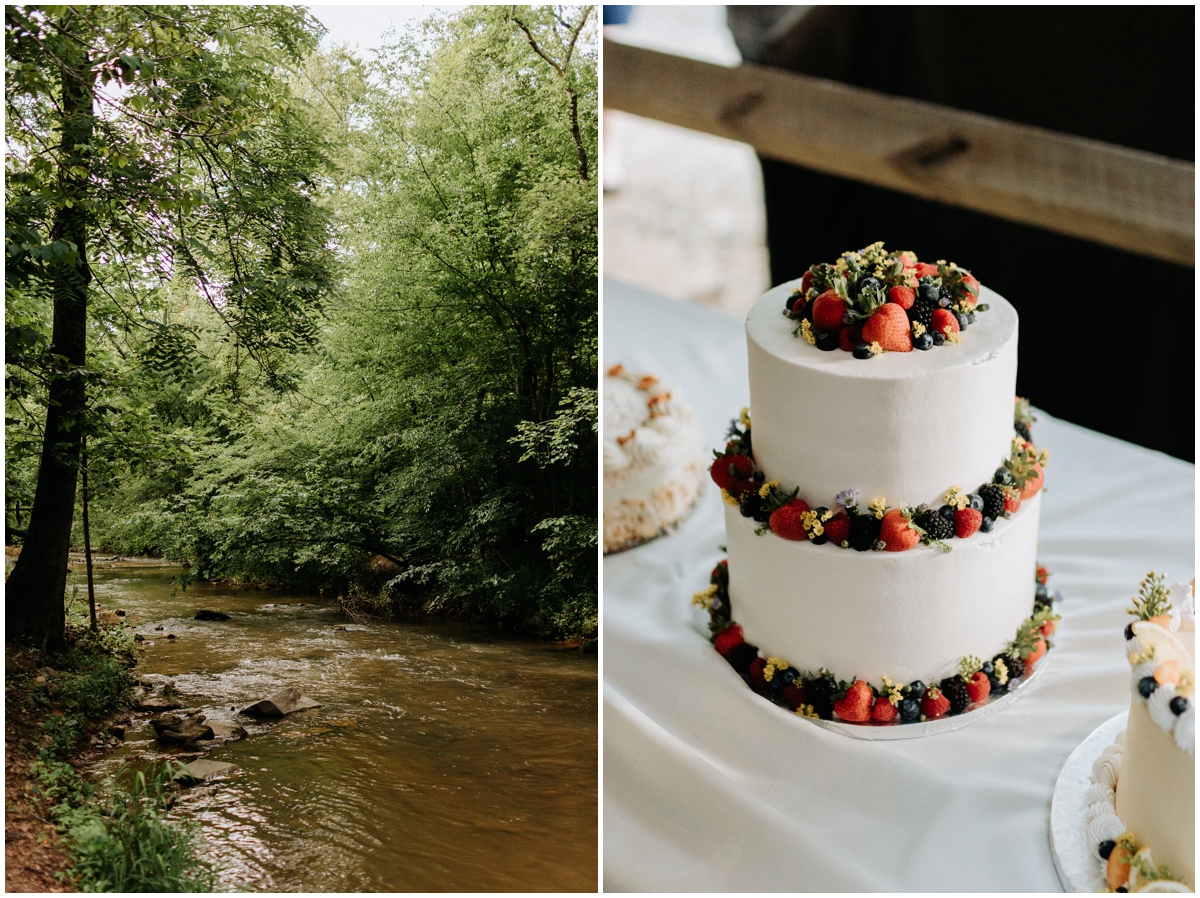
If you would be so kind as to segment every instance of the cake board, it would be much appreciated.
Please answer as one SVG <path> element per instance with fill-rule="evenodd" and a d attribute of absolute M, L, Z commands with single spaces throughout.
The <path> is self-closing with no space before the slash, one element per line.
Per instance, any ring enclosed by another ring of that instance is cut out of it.
<path fill-rule="evenodd" d="M 1087 809 L 1086 793 L 1091 783 L 1092 768 L 1095 761 L 1126 727 L 1129 711 L 1124 711 L 1099 726 L 1075 748 L 1062 767 L 1055 784 L 1049 814 L 1049 833 L 1056 872 L 1066 892 L 1106 892 L 1107 888 L 1102 862 L 1092 853 L 1084 822 Z"/>

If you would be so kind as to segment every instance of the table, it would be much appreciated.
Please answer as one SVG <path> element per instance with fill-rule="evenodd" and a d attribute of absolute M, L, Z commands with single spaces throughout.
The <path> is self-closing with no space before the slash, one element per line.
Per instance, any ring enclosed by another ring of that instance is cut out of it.
<path fill-rule="evenodd" d="M 1121 634 L 1130 598 L 1149 569 L 1169 573 L 1168 583 L 1194 577 L 1194 465 L 1038 413 L 1034 431 L 1039 446 L 1052 451 L 1042 509 L 1039 559 L 1064 597 L 1062 616 L 1045 672 L 1013 706 L 958 731 L 896 742 L 861 742 L 819 728 L 754 695 L 712 648 L 690 596 L 704 587 L 724 541 L 721 497 L 715 487 L 707 488 L 695 512 L 671 535 L 603 559 L 604 767 L 604 884 L 608 891 L 1060 891 L 1048 838 L 1048 809 L 1057 773 L 1070 752 L 1099 725 L 1128 707 L 1128 673 Z M 603 361 L 653 372 L 691 402 L 710 446 L 720 445 L 729 419 L 749 402 L 742 321 L 605 280 L 603 310 Z"/>

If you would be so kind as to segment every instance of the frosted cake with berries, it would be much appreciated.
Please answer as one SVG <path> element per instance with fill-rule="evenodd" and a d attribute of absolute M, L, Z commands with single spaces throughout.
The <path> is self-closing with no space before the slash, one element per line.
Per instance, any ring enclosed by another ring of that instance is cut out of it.
<path fill-rule="evenodd" d="M 751 406 L 732 427 L 709 472 L 726 500 L 727 557 L 696 601 L 709 609 L 715 646 L 759 693 L 802 714 L 857 723 L 908 723 L 960 713 L 1020 686 L 1045 653 L 1057 619 L 1036 555 L 1040 498 L 1047 455 L 1033 446 L 1028 402 L 1014 398 L 1019 318 L 1011 305 L 953 262 L 922 263 L 911 253 L 892 253 L 879 244 L 809 269 L 801 280 L 772 289 L 755 304 L 746 320 Z"/>
<path fill-rule="evenodd" d="M 1152 571 L 1143 582 L 1130 610 L 1137 620 L 1125 628 L 1126 653 L 1131 669 L 1131 699 L 1127 727 L 1094 763 L 1085 820 L 1088 842 L 1112 891 L 1195 891 L 1195 686 L 1194 659 L 1195 635 L 1193 588 L 1179 583 L 1167 590 L 1164 578 Z"/>
<path fill-rule="evenodd" d="M 626 549 L 665 533 L 687 516 L 701 494 L 707 465 L 703 438 L 690 407 L 678 397 L 678 390 L 665 388 L 653 375 L 629 372 L 620 364 L 607 371 L 603 385 L 604 428 L 603 456 L 604 468 L 604 553 Z"/>

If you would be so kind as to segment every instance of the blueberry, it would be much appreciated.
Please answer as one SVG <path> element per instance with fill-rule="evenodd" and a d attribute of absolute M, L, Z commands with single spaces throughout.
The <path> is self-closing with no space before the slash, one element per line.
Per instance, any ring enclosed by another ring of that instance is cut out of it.
<path fill-rule="evenodd" d="M 1124 631 L 1124 635 L 1127 641 L 1133 639 L 1135 634 L 1133 630 L 1132 623 L 1126 626 Z"/>
<path fill-rule="evenodd" d="M 790 312 L 794 311 L 794 307 L 797 302 L 803 299 L 803 294 L 797 292 L 788 297 L 785 304 L 785 312 Z"/>
<path fill-rule="evenodd" d="M 973 325 L 976 321 L 976 316 L 974 311 L 969 311 L 966 313 L 966 317 L 969 324 Z"/>
<path fill-rule="evenodd" d="M 1184 713 L 1188 706 L 1187 699 L 1181 696 L 1177 696 L 1171 699 L 1169 706 L 1171 711 L 1176 715 L 1180 715 Z"/>
<path fill-rule="evenodd" d="M 789 667 L 776 675 L 783 683 L 786 686 L 792 685 L 799 676 L 799 671 L 793 667 Z"/>
<path fill-rule="evenodd" d="M 1158 685 L 1153 676 L 1148 676 L 1143 678 L 1139 681 L 1138 688 L 1139 692 L 1143 698 L 1148 698 L 1154 692 Z"/>
<path fill-rule="evenodd" d="M 859 343 L 853 350 L 853 356 L 858 359 L 870 359 L 873 355 L 869 344 L 865 343 Z"/>
<path fill-rule="evenodd" d="M 908 689 L 910 697 L 918 702 L 922 700 L 927 691 L 927 687 L 922 681 L 916 680 L 909 684 Z"/>
<path fill-rule="evenodd" d="M 959 325 L 960 331 L 967 329 L 969 322 L 967 316 L 962 313 L 954 313 Z"/>
<path fill-rule="evenodd" d="M 925 351 L 930 349 L 934 344 L 934 338 L 928 331 L 918 336 L 913 338 L 913 347 L 918 350 Z"/>
<path fill-rule="evenodd" d="M 766 503 L 755 493 L 751 493 L 741 501 L 739 509 L 743 517 L 754 517 L 759 510 Z"/>
<path fill-rule="evenodd" d="M 1111 840 L 1105 840 L 1099 843 L 1098 852 L 1101 858 L 1107 860 L 1116 845 L 1115 841 Z"/>
<path fill-rule="evenodd" d="M 1118 886 L 1115 890 L 1116 893 L 1128 893 L 1128 888 L 1124 885 Z"/>
<path fill-rule="evenodd" d="M 922 283 L 917 289 L 918 298 L 930 302 L 937 302 L 939 299 L 939 292 L 938 288 L 930 284 L 926 284 Z"/>
<path fill-rule="evenodd" d="M 898 703 L 899 718 L 905 722 L 911 722 L 917 720 L 920 715 L 920 705 L 918 701 L 912 698 L 904 698 Z"/>
<path fill-rule="evenodd" d="M 819 350 L 826 351 L 832 351 L 839 348 L 839 344 L 838 335 L 833 332 L 825 332 L 816 335 L 816 346 Z"/>
<path fill-rule="evenodd" d="M 1008 688 L 1007 684 L 1001 684 L 999 679 L 994 673 L 988 675 L 989 682 L 991 687 L 991 695 L 995 696 L 1003 694 L 1007 692 Z"/>
<path fill-rule="evenodd" d="M 756 522 L 765 524 L 770 522 L 769 521 L 772 511 L 767 503 L 764 501 L 753 513 L 752 517 Z"/>
<path fill-rule="evenodd" d="M 873 289 L 877 290 L 882 287 L 882 283 L 876 278 L 872 276 L 868 276 L 858 281 L 858 290 L 861 293 L 869 289 Z"/>
<path fill-rule="evenodd" d="M 1016 485 L 1012 474 L 1007 467 L 1003 466 L 996 469 L 993 478 L 993 482 L 1000 485 L 1008 486 Z"/>
<path fill-rule="evenodd" d="M 968 494 L 969 506 L 973 509 L 982 511 L 984 507 L 984 503 L 982 497 L 976 493 Z"/>
<path fill-rule="evenodd" d="M 983 663 L 981 667 L 981 671 L 986 675 L 991 676 L 994 672 L 994 663 L 990 660 Z"/>
<path fill-rule="evenodd" d="M 934 331 L 932 336 L 934 345 L 939 347 L 945 343 L 945 338 L 943 334 L 939 331 Z"/>
<path fill-rule="evenodd" d="M 994 528 L 995 520 L 992 518 L 984 516 L 982 519 L 980 527 L 981 532 L 990 533 Z"/>
<path fill-rule="evenodd" d="M 950 523 L 954 523 L 955 511 L 954 507 L 947 504 L 941 506 L 938 510 L 939 515 L 940 515 Z"/>
<path fill-rule="evenodd" d="M 1036 587 L 1035 594 L 1037 598 L 1049 601 L 1050 595 L 1047 586 L 1044 584 L 1039 583 Z"/>

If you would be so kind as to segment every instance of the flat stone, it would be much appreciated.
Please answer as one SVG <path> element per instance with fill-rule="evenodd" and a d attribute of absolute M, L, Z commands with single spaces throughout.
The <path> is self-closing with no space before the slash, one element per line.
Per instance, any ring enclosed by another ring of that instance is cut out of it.
<path fill-rule="evenodd" d="M 195 620 L 206 621 L 228 621 L 232 618 L 226 614 L 210 610 L 200 610 L 194 617 Z"/>
<path fill-rule="evenodd" d="M 237 769 L 237 766 L 231 763 L 201 759 L 190 761 L 185 764 L 182 770 L 176 775 L 175 780 L 182 783 L 194 783 L 203 782 L 229 773 Z"/>
<path fill-rule="evenodd" d="M 302 696 L 297 688 L 288 686 L 268 698 L 255 703 L 240 712 L 255 717 L 282 717 L 295 712 L 321 708 L 321 704 L 312 699 Z"/>
<path fill-rule="evenodd" d="M 214 734 L 214 738 L 219 740 L 232 741 L 239 740 L 248 736 L 247 732 L 243 727 L 216 721 L 209 721 L 208 724 Z"/>
<path fill-rule="evenodd" d="M 179 709 L 183 706 L 178 702 L 163 698 L 151 698 L 139 702 L 136 706 L 137 710 L 144 712 L 155 713 L 163 713 Z"/>

